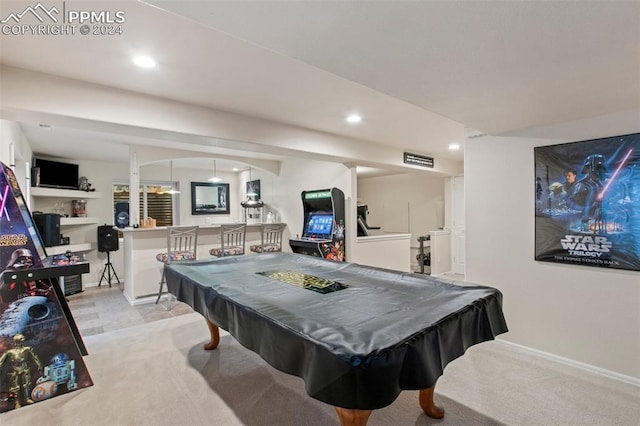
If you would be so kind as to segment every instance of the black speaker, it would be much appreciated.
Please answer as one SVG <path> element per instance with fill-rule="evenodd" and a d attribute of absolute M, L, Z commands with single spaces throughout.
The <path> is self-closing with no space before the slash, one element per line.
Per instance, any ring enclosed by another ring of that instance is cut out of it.
<path fill-rule="evenodd" d="M 97 233 L 98 251 L 103 252 L 108 252 L 117 251 L 119 248 L 118 232 L 110 225 L 105 225 L 101 226 L 98 226 Z"/>
<path fill-rule="evenodd" d="M 45 247 L 50 247 L 60 245 L 60 215 L 51 213 L 43 213 L 41 214 L 34 214 L 33 217 L 35 224 Z"/>
<path fill-rule="evenodd" d="M 129 225 L 129 202 L 118 202 L 115 206 L 115 223 L 118 228 L 123 228 Z"/>

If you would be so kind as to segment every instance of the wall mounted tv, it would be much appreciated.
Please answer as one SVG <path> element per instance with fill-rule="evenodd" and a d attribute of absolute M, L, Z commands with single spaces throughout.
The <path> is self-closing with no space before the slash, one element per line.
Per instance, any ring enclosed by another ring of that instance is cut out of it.
<path fill-rule="evenodd" d="M 77 164 L 66 163 L 38 158 L 35 158 L 33 164 L 35 176 L 32 176 L 32 186 L 37 186 L 53 188 L 78 189 L 79 173 L 79 168 Z"/>

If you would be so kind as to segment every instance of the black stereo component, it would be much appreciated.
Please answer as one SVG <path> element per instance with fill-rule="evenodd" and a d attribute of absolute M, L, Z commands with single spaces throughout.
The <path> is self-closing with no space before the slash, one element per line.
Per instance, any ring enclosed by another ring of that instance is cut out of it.
<path fill-rule="evenodd" d="M 97 232 L 98 252 L 107 252 L 118 251 L 119 247 L 118 232 L 114 230 L 112 225 L 105 225 L 107 224 L 97 227 Z"/>
<path fill-rule="evenodd" d="M 43 243 L 45 247 L 50 247 L 60 245 L 61 240 L 60 229 L 60 215 L 51 213 L 44 213 L 40 214 L 34 214 L 33 217 L 35 223 Z"/>
<path fill-rule="evenodd" d="M 82 275 L 74 275 L 70 276 L 64 276 L 63 285 L 64 283 L 64 295 L 67 296 L 82 292 L 83 291 L 82 284 Z"/>
<path fill-rule="evenodd" d="M 118 202 L 115 206 L 115 223 L 117 227 L 122 228 L 129 226 L 129 202 Z"/>

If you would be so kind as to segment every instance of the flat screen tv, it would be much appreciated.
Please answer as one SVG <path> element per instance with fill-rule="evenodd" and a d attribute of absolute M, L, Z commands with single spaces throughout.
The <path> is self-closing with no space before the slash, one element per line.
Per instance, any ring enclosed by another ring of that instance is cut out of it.
<path fill-rule="evenodd" d="M 37 186 L 53 188 L 74 189 L 78 189 L 79 173 L 79 168 L 77 164 L 74 164 L 36 158 L 33 163 L 36 176 L 32 176 L 32 186 Z"/>
<path fill-rule="evenodd" d="M 332 213 L 328 212 L 315 212 L 313 213 L 309 213 L 308 219 L 305 225 L 303 236 L 307 238 L 327 239 L 331 239 L 334 217 Z"/>

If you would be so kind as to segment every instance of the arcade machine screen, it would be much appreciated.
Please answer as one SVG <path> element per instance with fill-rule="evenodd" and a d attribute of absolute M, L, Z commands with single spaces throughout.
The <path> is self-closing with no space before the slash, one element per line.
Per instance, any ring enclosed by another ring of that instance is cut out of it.
<path fill-rule="evenodd" d="M 314 213 L 310 213 L 304 229 L 303 238 L 326 240 L 330 240 L 332 236 L 332 230 L 334 221 L 334 217 L 332 213 L 324 212 L 318 212 Z"/>

